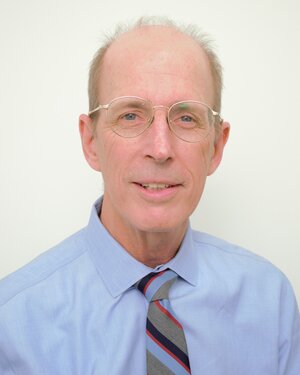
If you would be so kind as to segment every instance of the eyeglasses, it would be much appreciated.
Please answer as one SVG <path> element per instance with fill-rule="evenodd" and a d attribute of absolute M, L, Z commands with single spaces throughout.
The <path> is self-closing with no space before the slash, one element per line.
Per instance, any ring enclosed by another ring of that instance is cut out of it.
<path fill-rule="evenodd" d="M 112 130 L 118 135 L 125 138 L 133 138 L 138 136 L 143 133 L 146 129 L 150 127 L 154 120 L 155 110 L 167 109 L 167 120 L 169 128 L 177 137 L 184 141 L 192 143 L 200 142 L 209 135 L 215 123 L 217 117 L 220 124 L 223 121 L 218 113 L 202 102 L 192 100 L 182 101 L 175 103 L 169 107 L 161 105 L 153 106 L 152 102 L 135 96 L 126 96 L 113 99 L 110 103 L 104 105 L 100 105 L 96 108 L 87 114 L 92 118 L 94 113 L 102 109 L 106 109 L 107 121 L 110 125 Z"/>

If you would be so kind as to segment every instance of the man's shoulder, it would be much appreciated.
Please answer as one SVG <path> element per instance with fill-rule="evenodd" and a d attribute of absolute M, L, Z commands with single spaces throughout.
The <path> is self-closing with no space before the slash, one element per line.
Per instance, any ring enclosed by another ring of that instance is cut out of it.
<path fill-rule="evenodd" d="M 260 262 L 269 263 L 269 261 L 261 256 L 243 247 L 225 240 L 207 233 L 202 232 L 194 230 L 192 230 L 192 234 L 193 238 L 195 244 L 201 246 L 201 247 L 206 246 L 212 248 L 221 253 L 239 257 L 239 256 L 253 259 L 255 261 Z"/>
<path fill-rule="evenodd" d="M 192 233 L 194 245 L 201 253 L 201 260 L 213 265 L 219 272 L 230 273 L 234 279 L 234 275 L 238 275 L 244 277 L 249 277 L 259 279 L 263 279 L 267 277 L 272 279 L 276 279 L 281 282 L 286 279 L 285 275 L 273 264 L 270 261 L 259 255 L 238 245 L 234 244 L 222 239 L 209 234 L 193 230 Z"/>
<path fill-rule="evenodd" d="M 53 247 L 43 253 L 21 268 L 0 280 L 0 308 L 5 304 L 16 296 L 26 292 L 29 289 L 43 282 L 46 283 L 49 278 L 54 274 L 60 272 L 65 272 L 63 270 L 83 255 L 86 251 L 86 247 L 83 240 L 83 229 L 75 233 Z"/>
<path fill-rule="evenodd" d="M 291 283 L 283 272 L 268 260 L 242 247 L 205 233 L 192 231 L 193 243 L 196 250 L 199 269 L 199 273 L 200 285 L 211 285 L 214 290 L 222 290 L 223 295 L 227 296 L 228 301 L 236 300 L 237 296 L 245 296 L 255 304 L 258 303 L 265 306 L 279 306 L 283 303 L 294 312 L 298 310 L 294 292 Z M 273 311 L 277 311 L 275 307 Z"/>
<path fill-rule="evenodd" d="M 197 244 L 206 244 L 222 248 L 228 246 L 232 246 L 232 244 L 223 239 L 220 238 L 211 234 L 200 231 L 193 229 L 192 228 L 192 233 L 193 241 Z"/>

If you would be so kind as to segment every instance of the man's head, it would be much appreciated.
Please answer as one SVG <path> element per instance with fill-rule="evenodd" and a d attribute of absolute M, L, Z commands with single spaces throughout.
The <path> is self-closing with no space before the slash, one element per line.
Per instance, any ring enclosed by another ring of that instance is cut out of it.
<path fill-rule="evenodd" d="M 102 172 L 105 187 L 101 218 L 103 222 L 110 231 L 125 247 L 132 246 L 129 239 L 137 233 L 179 232 L 184 233 L 189 217 L 196 207 L 202 194 L 207 176 L 214 172 L 221 160 L 223 148 L 228 136 L 229 124 L 217 120 L 217 132 L 212 123 L 209 134 L 195 142 L 187 142 L 171 132 L 167 119 L 167 109 L 175 103 L 189 100 L 203 103 L 216 110 L 221 103 L 215 90 L 216 84 L 210 60 L 206 51 L 190 36 L 171 26 L 142 25 L 120 34 L 105 50 L 98 67 L 94 64 L 92 68 L 96 71 L 97 82 L 90 82 L 90 95 L 93 90 L 98 103 L 91 103 L 91 109 L 96 105 L 109 103 L 116 98 L 126 96 L 135 96 L 151 101 L 156 108 L 151 126 L 138 136 L 131 138 L 124 138 L 113 131 L 114 124 L 104 109 L 100 109 L 95 120 L 83 114 L 80 119 L 80 128 L 85 156 L 91 167 Z M 119 115 L 129 121 L 140 114 L 133 111 Z M 191 116 L 189 112 L 182 121 L 184 126 L 190 127 Z M 221 90 L 221 76 L 219 71 L 218 85 Z M 190 131 L 198 133 L 200 126 Z"/>

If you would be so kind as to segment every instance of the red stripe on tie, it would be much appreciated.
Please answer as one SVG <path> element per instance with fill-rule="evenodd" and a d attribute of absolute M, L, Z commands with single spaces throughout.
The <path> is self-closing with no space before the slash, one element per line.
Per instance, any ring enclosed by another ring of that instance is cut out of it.
<path fill-rule="evenodd" d="M 164 271 L 158 273 L 150 279 L 146 285 L 145 286 L 143 292 L 145 296 L 145 294 L 148 288 L 152 282 L 154 280 L 158 277 L 160 276 L 168 270 L 164 270 Z"/>
<path fill-rule="evenodd" d="M 147 335 L 163 350 L 167 353 L 181 365 L 189 374 L 191 373 L 189 368 L 176 356 L 169 350 L 159 341 L 147 330 L 146 331 Z"/>
<path fill-rule="evenodd" d="M 168 317 L 172 320 L 177 327 L 183 330 L 183 328 L 182 326 L 174 316 L 166 309 L 164 307 L 160 302 L 159 300 L 155 300 L 157 301 L 153 301 L 158 308 Z"/>

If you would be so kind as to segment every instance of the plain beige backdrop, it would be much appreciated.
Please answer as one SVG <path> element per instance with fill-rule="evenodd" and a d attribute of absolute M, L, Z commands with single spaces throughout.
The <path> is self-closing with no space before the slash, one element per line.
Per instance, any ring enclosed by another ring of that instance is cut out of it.
<path fill-rule="evenodd" d="M 255 0 L 251 1 L 231 0 L 186 0 L 182 2 L 154 0 L 150 1 L 130 0 L 125 1 L 77 0 L 0 0 L 0 199 L 0 279 L 86 224 L 92 204 L 102 192 L 102 179 L 88 167 L 82 155 L 78 131 L 78 115 L 87 111 L 87 80 L 89 63 L 101 40 L 102 32 L 110 32 L 119 21 L 132 19 L 142 15 L 166 15 L 179 21 L 195 23 L 212 36 L 224 67 L 225 84 L 222 116 L 232 124 L 231 137 L 226 149 L 223 162 L 216 174 L 209 178 L 204 196 L 191 221 L 194 227 L 243 246 L 267 258 L 280 268 L 290 278 L 300 302 L 300 204 L 299 200 L 300 182 L 300 121 L 299 116 L 300 94 L 300 4 L 298 0 Z"/>

